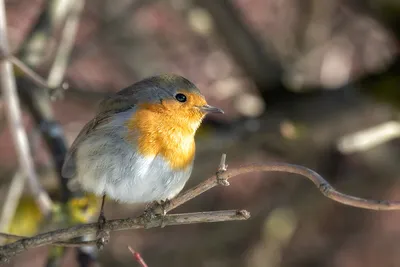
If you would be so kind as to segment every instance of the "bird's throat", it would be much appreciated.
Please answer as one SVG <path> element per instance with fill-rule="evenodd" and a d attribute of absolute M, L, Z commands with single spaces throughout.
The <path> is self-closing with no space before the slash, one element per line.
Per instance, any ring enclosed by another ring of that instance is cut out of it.
<path fill-rule="evenodd" d="M 195 143 L 194 139 L 195 133 L 201 122 L 201 118 L 191 118 L 187 116 L 183 116 L 178 114 L 169 114 L 165 112 L 159 112 L 146 108 L 139 108 L 127 123 L 127 127 L 129 130 L 128 139 L 136 144 L 140 153 L 144 156 L 153 156 L 160 155 L 167 161 L 172 169 L 177 170 L 185 169 L 191 165 L 193 161 L 195 153 Z"/>

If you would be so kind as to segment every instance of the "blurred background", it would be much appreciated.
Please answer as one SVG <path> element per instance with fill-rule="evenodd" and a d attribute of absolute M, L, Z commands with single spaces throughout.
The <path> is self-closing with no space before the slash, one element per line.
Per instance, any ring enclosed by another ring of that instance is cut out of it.
<path fill-rule="evenodd" d="M 45 78 L 51 87 L 57 87 L 64 81 L 68 82 L 69 90 L 53 92 L 38 87 L 17 68 L 15 68 L 25 124 L 30 140 L 32 154 L 41 183 L 55 203 L 52 219 L 48 221 L 41 215 L 26 186 L 10 218 L 3 213 L 0 219 L 1 231 L 25 235 L 87 221 L 97 216 L 96 201 L 68 191 L 59 173 L 65 151 L 85 124 L 94 116 L 98 102 L 106 95 L 119 90 L 145 77 L 161 73 L 177 73 L 193 81 L 205 95 L 209 103 L 225 110 L 225 116 L 208 117 L 197 136 L 197 152 L 194 171 L 187 188 L 198 183 L 215 173 L 222 153 L 227 153 L 227 163 L 232 168 L 242 164 L 278 161 L 299 164 L 316 170 L 339 190 L 360 197 L 391 200 L 400 199 L 400 127 L 399 120 L 400 96 L 400 68 L 399 49 L 400 27 L 400 2 L 396 0 L 343 1 L 319 0 L 78 0 L 5 0 L 9 43 L 13 54 Z M 282 173 L 254 173 L 233 179 L 229 187 L 216 187 L 173 212 L 206 211 L 225 209 L 248 209 L 253 216 L 247 221 L 179 226 L 139 231 L 114 232 L 105 250 L 97 254 L 93 249 L 51 249 L 47 247 L 30 250 L 14 258 L 7 266 L 139 266 L 127 249 L 128 245 L 139 251 L 149 266 L 232 267 L 236 266 L 261 267 L 353 267 L 400 266 L 400 213 L 363 210 L 345 206 L 326 198 L 306 179 Z M 20 173 L 13 141 L 5 116 L 4 102 L 0 99 L 0 203 L 4 204 Z M 122 218 L 140 212 L 141 208 L 109 202 L 105 205 L 107 218 Z"/>

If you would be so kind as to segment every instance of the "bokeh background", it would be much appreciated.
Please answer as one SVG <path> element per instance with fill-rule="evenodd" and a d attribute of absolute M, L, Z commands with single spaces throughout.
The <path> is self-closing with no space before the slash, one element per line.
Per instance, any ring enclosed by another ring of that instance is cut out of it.
<path fill-rule="evenodd" d="M 198 85 L 210 103 L 225 110 L 225 114 L 207 118 L 197 137 L 197 152 L 194 172 L 187 187 L 196 184 L 215 173 L 221 154 L 226 152 L 228 166 L 275 161 L 295 163 L 314 169 L 341 191 L 361 197 L 392 200 L 400 199 L 400 126 L 399 122 L 400 94 L 399 27 L 400 5 L 397 0 L 346 1 L 316 0 L 53 0 L 6 0 L 9 44 L 14 54 L 55 86 L 66 80 L 70 87 L 62 95 L 52 102 L 46 89 L 37 87 L 16 68 L 18 87 L 24 107 L 24 121 L 31 141 L 32 153 L 41 182 L 54 200 L 64 204 L 75 196 L 65 197 L 58 173 L 63 153 L 63 141 L 70 144 L 87 121 L 94 116 L 98 102 L 105 96 L 148 76 L 160 73 L 175 73 L 183 75 Z M 294 175 L 271 173 L 254 173 L 235 178 L 229 187 L 215 188 L 181 207 L 175 212 L 204 211 L 241 208 L 249 210 L 253 216 L 247 221 L 166 227 L 161 229 L 112 233 L 111 240 L 103 252 L 67 250 L 59 254 L 46 248 L 34 249 L 21 254 L 5 266 L 139 266 L 127 249 L 128 245 L 139 251 L 149 266 L 232 267 L 236 266 L 257 267 L 353 267 L 400 266 L 400 213 L 363 210 L 344 206 L 324 197 L 310 182 Z M 25 188 L 12 221 L 2 230 L 28 235 L 61 225 L 42 218 L 29 194 L 29 189 Z M 5 115 L 4 102 L 0 99 L 0 204 L 10 190 L 10 184 L 18 169 L 17 157 Z M 141 208 L 110 202 L 105 205 L 108 218 L 127 217 L 140 212 Z M 51 138 L 51 130 L 56 130 L 58 138 Z"/>

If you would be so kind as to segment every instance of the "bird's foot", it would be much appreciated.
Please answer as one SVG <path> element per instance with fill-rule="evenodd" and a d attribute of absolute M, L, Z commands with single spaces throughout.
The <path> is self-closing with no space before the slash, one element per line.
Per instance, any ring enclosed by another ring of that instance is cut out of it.
<path fill-rule="evenodd" d="M 106 223 L 106 219 L 103 213 L 100 213 L 98 220 L 98 229 L 96 235 L 97 240 L 96 243 L 98 250 L 102 250 L 107 243 L 109 242 L 110 236 L 110 232 L 104 229 Z"/>
<path fill-rule="evenodd" d="M 163 200 L 154 202 L 149 205 L 144 212 L 143 217 L 147 223 L 148 222 L 149 222 L 160 216 L 161 216 L 161 228 L 165 227 L 165 221 L 164 221 L 170 201 L 168 199 L 164 201 Z"/>
<path fill-rule="evenodd" d="M 155 211 L 157 215 L 158 214 L 162 216 L 165 216 L 167 214 L 167 210 L 170 204 L 170 200 L 166 199 L 165 201 L 161 200 L 162 201 L 155 202 L 157 203 Z"/>

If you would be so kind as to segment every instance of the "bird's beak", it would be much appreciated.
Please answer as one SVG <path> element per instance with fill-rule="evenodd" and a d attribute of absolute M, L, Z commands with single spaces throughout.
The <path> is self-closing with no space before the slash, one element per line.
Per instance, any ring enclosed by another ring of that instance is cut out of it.
<path fill-rule="evenodd" d="M 206 113 L 222 113 L 223 115 L 224 111 L 221 109 L 213 106 L 206 104 L 208 105 L 201 106 L 198 108 L 202 111 Z"/>

